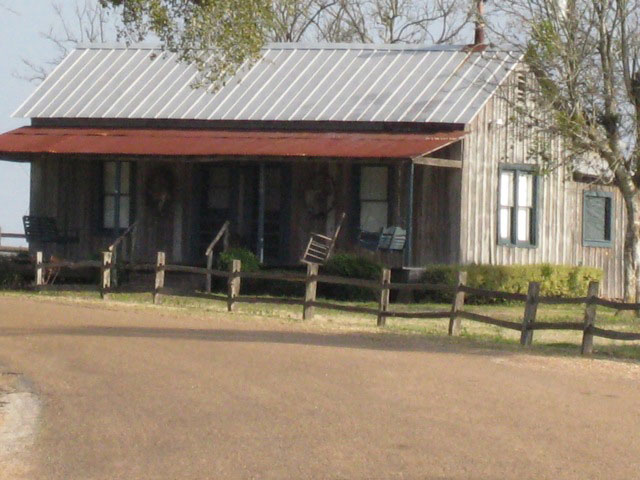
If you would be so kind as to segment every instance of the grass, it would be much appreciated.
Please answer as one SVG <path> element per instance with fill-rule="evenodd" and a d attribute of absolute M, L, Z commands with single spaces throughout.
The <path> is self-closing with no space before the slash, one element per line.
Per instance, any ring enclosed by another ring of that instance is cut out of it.
<path fill-rule="evenodd" d="M 461 336 L 448 338 L 448 319 L 429 320 L 388 318 L 384 331 L 400 334 L 429 336 L 434 339 L 463 344 L 474 347 L 516 351 L 521 351 L 519 332 L 463 319 Z M 538 354 L 579 356 L 582 331 L 534 331 L 533 345 L 526 350 Z M 362 331 L 380 331 L 375 325 L 376 321 L 374 315 L 359 314 L 316 308 L 315 318 L 305 323 L 319 329 Z M 163 295 L 162 305 L 166 308 L 175 308 L 182 312 L 200 315 L 204 312 L 226 312 L 225 296 L 213 294 L 213 299 Z M 38 292 L 6 291 L 5 294 L 33 297 L 60 298 L 78 301 L 100 302 L 100 297 L 94 286 L 86 287 L 64 287 Z M 265 304 L 238 304 L 239 313 L 275 318 L 287 322 L 301 322 L 301 306 Z M 640 360 L 640 342 L 617 341 L 601 338 L 594 338 L 595 356 L 600 357 Z M 630 313 L 616 314 L 615 310 L 598 306 L 596 326 L 619 331 L 640 332 L 640 320 Z M 584 314 L 584 306 L 574 305 L 539 305 L 537 320 L 547 322 L 581 322 Z M 515 304 L 469 305 L 464 308 L 469 311 L 501 319 L 518 322 L 522 321 L 524 305 Z M 112 293 L 109 301 L 141 307 L 152 305 L 151 293 Z M 448 311 L 451 304 L 422 303 L 403 305 L 393 303 L 389 309 L 399 311 Z M 375 302 L 359 302 L 358 306 L 377 307 Z M 331 302 L 346 305 L 356 305 L 355 302 Z"/>

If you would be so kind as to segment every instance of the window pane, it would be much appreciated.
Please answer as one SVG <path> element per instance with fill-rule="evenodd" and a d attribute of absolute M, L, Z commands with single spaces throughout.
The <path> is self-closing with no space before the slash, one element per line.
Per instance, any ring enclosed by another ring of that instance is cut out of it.
<path fill-rule="evenodd" d="M 120 199 L 119 224 L 120 228 L 125 228 L 125 229 L 129 227 L 130 219 L 130 196 L 121 196 Z"/>
<path fill-rule="evenodd" d="M 603 197 L 585 196 L 584 207 L 584 223 L 585 239 L 589 241 L 610 241 L 610 229 L 607 229 L 607 198 Z"/>
<path fill-rule="evenodd" d="M 518 208 L 517 215 L 517 240 L 520 242 L 525 242 L 530 243 L 531 239 L 530 237 L 531 227 L 531 209 L 527 208 Z"/>
<path fill-rule="evenodd" d="M 387 227 L 387 221 L 388 207 L 386 202 L 362 202 L 361 204 L 360 227 L 362 231 L 371 232 L 378 232 L 383 228 Z"/>
<path fill-rule="evenodd" d="M 513 206 L 513 191 L 514 189 L 513 184 L 514 176 L 514 172 L 506 171 L 502 171 L 500 178 L 500 206 Z"/>
<path fill-rule="evenodd" d="M 499 213 L 499 235 L 501 240 L 511 240 L 511 220 L 512 222 L 511 213 L 511 208 L 505 207 L 501 207 Z"/>
<path fill-rule="evenodd" d="M 388 167 L 361 167 L 360 190 L 360 200 L 387 200 L 388 188 Z"/>
<path fill-rule="evenodd" d="M 116 162 L 106 162 L 103 166 L 104 176 L 103 174 L 104 180 L 104 193 L 115 193 L 116 166 Z"/>
<path fill-rule="evenodd" d="M 533 207 L 533 175 L 528 173 L 520 173 L 518 176 L 518 207 Z"/>
<path fill-rule="evenodd" d="M 131 174 L 131 162 L 121 162 L 121 183 L 120 192 L 124 194 L 130 194 Z"/>
<path fill-rule="evenodd" d="M 115 222 L 115 196 L 105 196 L 104 199 L 103 225 L 106 228 L 110 228 L 110 229 L 114 228 Z"/>

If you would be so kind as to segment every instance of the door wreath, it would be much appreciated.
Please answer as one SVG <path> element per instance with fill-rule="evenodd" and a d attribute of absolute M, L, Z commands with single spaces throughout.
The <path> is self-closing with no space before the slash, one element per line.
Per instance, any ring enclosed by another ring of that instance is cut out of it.
<path fill-rule="evenodd" d="M 156 167 L 149 173 L 146 184 L 146 202 L 148 207 L 157 215 L 163 214 L 174 200 L 176 183 L 175 176 L 173 170 L 165 165 L 160 167 Z"/>

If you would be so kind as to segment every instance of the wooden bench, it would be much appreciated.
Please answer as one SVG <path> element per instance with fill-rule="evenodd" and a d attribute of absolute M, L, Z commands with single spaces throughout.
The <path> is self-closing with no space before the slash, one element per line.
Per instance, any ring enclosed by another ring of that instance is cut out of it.
<path fill-rule="evenodd" d="M 23 221 L 25 236 L 28 242 L 35 242 L 61 244 L 77 243 L 79 240 L 78 235 L 61 234 L 58 229 L 54 219 L 50 217 L 32 216 L 24 216 Z"/>

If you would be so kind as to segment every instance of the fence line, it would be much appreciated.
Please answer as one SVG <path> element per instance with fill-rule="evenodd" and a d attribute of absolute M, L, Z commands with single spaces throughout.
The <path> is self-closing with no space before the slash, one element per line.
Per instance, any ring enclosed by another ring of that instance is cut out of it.
<path fill-rule="evenodd" d="M 459 272 L 457 286 L 423 283 L 408 284 L 391 282 L 391 271 L 383 268 L 380 281 L 347 278 L 318 274 L 318 265 L 308 265 L 306 274 L 283 272 L 242 272 L 240 260 L 233 260 L 228 271 L 179 265 L 166 265 L 165 252 L 158 252 L 156 264 L 125 265 L 126 270 L 154 272 L 153 303 L 160 303 L 162 295 L 165 291 L 165 277 L 168 272 L 192 273 L 205 276 L 205 290 L 209 287 L 211 277 L 225 278 L 227 282 L 226 302 L 228 311 L 234 311 L 238 303 L 265 303 L 302 306 L 302 318 L 308 320 L 314 318 L 315 308 L 319 308 L 374 315 L 377 319 L 377 326 L 384 327 L 387 318 L 449 319 L 448 335 L 455 336 L 460 335 L 463 319 L 521 332 L 520 344 L 524 346 L 532 345 L 535 330 L 583 331 L 581 353 L 586 356 L 592 354 L 594 337 L 628 341 L 640 341 L 640 333 L 614 331 L 596 327 L 598 305 L 620 310 L 640 310 L 640 304 L 617 302 L 598 297 L 599 282 L 590 282 L 586 296 L 574 298 L 540 296 L 540 282 L 530 282 L 527 295 L 481 289 L 467 286 L 467 272 Z M 390 310 L 390 290 L 424 290 L 452 293 L 451 309 L 447 311 L 402 312 Z M 45 263 L 42 252 L 37 252 L 35 268 L 36 288 L 41 288 L 45 283 L 46 273 L 53 269 L 99 267 L 101 271 L 99 288 L 102 298 L 108 298 L 111 288 L 111 270 L 115 267 L 112 252 L 103 252 L 102 261 L 70 262 L 53 262 Z M 369 289 L 378 294 L 377 308 L 340 304 L 317 300 L 317 283 L 362 287 Z M 523 321 L 517 322 L 501 319 L 464 310 L 467 295 L 479 296 L 486 298 L 524 302 Z M 271 298 L 241 295 L 241 282 L 243 278 L 305 283 L 304 298 Z M 585 304 L 583 322 L 540 322 L 536 320 L 539 304 Z M 193 296 L 210 298 L 214 297 L 193 292 Z"/>

